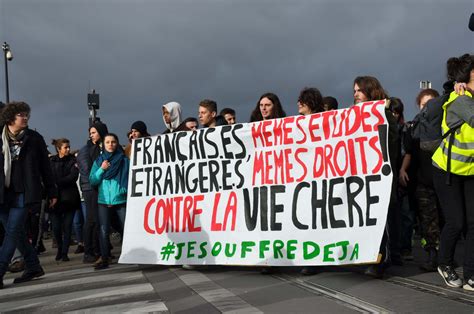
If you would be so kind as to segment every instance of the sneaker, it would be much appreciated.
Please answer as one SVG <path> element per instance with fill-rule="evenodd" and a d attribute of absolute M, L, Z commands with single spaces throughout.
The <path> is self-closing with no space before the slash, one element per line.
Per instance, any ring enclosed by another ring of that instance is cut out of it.
<path fill-rule="evenodd" d="M 69 257 L 67 256 L 69 255 L 62 255 L 61 261 L 62 260 L 63 262 L 67 262 L 70 261 Z"/>
<path fill-rule="evenodd" d="M 469 280 L 467 280 L 463 286 L 463 289 L 469 291 L 474 291 L 474 278 L 471 277 Z"/>
<path fill-rule="evenodd" d="M 80 244 L 79 244 L 74 252 L 74 254 L 79 254 L 84 253 L 84 246 Z"/>
<path fill-rule="evenodd" d="M 25 267 L 25 264 L 24 260 L 18 260 L 9 265 L 11 266 L 9 266 L 8 270 L 12 273 L 14 273 L 24 271 Z"/>
<path fill-rule="evenodd" d="M 37 278 L 42 276 L 45 274 L 44 271 L 41 266 L 36 270 L 25 270 L 21 276 L 17 278 L 14 279 L 13 283 L 18 284 L 16 283 L 21 283 L 33 280 L 35 278 Z"/>
<path fill-rule="evenodd" d="M 318 273 L 318 267 L 312 266 L 307 266 L 302 269 L 300 273 L 305 276 L 308 276 L 313 275 Z"/>
<path fill-rule="evenodd" d="M 105 269 L 109 267 L 109 264 L 107 259 L 104 259 L 100 258 L 94 265 L 94 269 L 96 270 L 100 270 Z"/>
<path fill-rule="evenodd" d="M 384 275 L 385 268 L 384 264 L 381 263 L 379 264 L 370 265 L 365 271 L 364 274 L 371 277 L 378 279 L 382 279 Z"/>
<path fill-rule="evenodd" d="M 461 279 L 459 277 L 455 270 L 452 266 L 448 266 L 440 265 L 437 269 L 439 274 L 441 275 L 445 282 L 449 287 L 458 288 L 462 287 L 463 284 Z"/>

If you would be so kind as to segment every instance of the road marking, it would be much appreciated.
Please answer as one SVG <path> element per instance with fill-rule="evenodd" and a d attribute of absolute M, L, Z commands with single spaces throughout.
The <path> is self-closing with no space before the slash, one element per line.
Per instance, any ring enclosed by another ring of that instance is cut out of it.
<path fill-rule="evenodd" d="M 51 310 L 61 310 L 61 306 L 69 306 L 89 304 L 106 301 L 109 302 L 117 300 L 117 302 L 126 298 L 141 296 L 148 294 L 154 293 L 153 287 L 148 283 L 136 284 L 124 286 L 112 287 L 102 287 L 97 289 L 85 290 L 81 290 L 57 295 L 53 295 L 46 297 L 39 297 L 28 299 L 18 300 L 2 303 L 0 307 L 2 311 L 24 310 L 31 309 L 44 311 Z"/>
<path fill-rule="evenodd" d="M 170 269 L 180 280 L 197 293 L 210 304 L 223 313 L 263 313 L 262 311 L 246 302 L 242 299 L 234 294 L 230 291 L 220 286 L 203 274 L 197 271 L 188 272 L 187 270 L 185 275 L 181 269 Z"/>
<path fill-rule="evenodd" d="M 391 310 L 381 307 L 358 298 L 330 288 L 308 281 L 302 279 L 297 277 L 293 277 L 289 275 L 272 275 L 272 277 L 276 278 L 288 283 L 293 284 L 308 291 L 319 294 L 330 299 L 335 300 L 339 304 L 346 307 L 350 308 L 362 313 L 394 313 Z"/>
<path fill-rule="evenodd" d="M 406 287 L 411 289 L 428 293 L 448 299 L 454 301 L 470 305 L 474 305 L 474 294 L 467 292 L 463 292 L 462 288 L 448 288 L 434 284 L 427 283 L 422 281 L 413 279 L 394 276 L 395 277 L 390 277 L 385 281 L 389 282 Z"/>
<path fill-rule="evenodd" d="M 26 286 L 21 286 L 15 285 L 4 290 L 0 295 L 0 300 L 6 297 L 19 294 L 26 293 L 30 294 L 34 292 L 43 291 L 60 288 L 70 287 L 80 285 L 96 283 L 100 282 L 104 282 L 116 284 L 123 282 L 131 281 L 139 279 L 146 279 L 141 272 L 139 273 L 134 273 L 126 272 L 128 273 L 112 274 L 108 274 L 90 277 L 86 277 L 61 281 L 53 282 L 49 282 Z M 48 278 L 42 277 L 45 279 L 38 279 L 37 282 Z M 69 276 L 65 276 L 66 278 Z"/>
<path fill-rule="evenodd" d="M 139 302 L 135 302 L 116 304 L 108 306 L 95 307 L 74 311 L 64 312 L 70 314 L 78 314 L 101 313 L 157 313 L 169 313 L 168 309 L 165 304 L 161 301 L 141 301 Z"/>

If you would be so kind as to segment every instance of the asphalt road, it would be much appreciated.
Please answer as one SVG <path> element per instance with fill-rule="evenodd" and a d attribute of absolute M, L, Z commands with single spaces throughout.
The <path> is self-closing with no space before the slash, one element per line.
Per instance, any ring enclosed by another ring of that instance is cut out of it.
<path fill-rule="evenodd" d="M 52 313 L 61 312 L 84 313 L 125 312 L 220 313 L 350 313 L 363 312 L 474 313 L 474 294 L 460 289 L 447 288 L 438 273 L 422 273 L 417 266 L 423 257 L 420 249 L 415 250 L 415 260 L 402 266 L 391 267 L 382 281 L 364 276 L 362 267 L 323 267 L 318 274 L 311 276 L 301 276 L 297 267 L 280 268 L 273 275 L 262 275 L 256 267 L 228 267 L 216 266 L 195 270 L 186 270 L 179 267 L 124 265 L 112 264 L 109 269 L 96 271 L 89 265 L 83 264 L 81 255 L 70 254 L 71 262 L 54 262 L 54 252 L 47 243 L 48 251 L 40 257 L 46 272 L 45 276 L 24 284 L 12 284 L 13 279 L 20 274 L 7 274 L 4 280 L 5 289 L 0 290 L 0 309 L 1 313 L 18 312 L 35 312 Z M 462 274 L 462 268 L 457 269 Z"/>

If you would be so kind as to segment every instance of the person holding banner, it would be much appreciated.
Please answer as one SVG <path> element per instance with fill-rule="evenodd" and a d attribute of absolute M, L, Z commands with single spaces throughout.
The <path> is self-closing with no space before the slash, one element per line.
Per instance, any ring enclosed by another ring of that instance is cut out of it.
<path fill-rule="evenodd" d="M 397 264 L 402 264 L 399 245 L 400 235 L 400 213 L 398 209 L 397 188 L 398 190 L 398 164 L 401 144 L 399 138 L 397 122 L 395 116 L 386 108 L 386 116 L 389 123 L 388 139 L 389 157 L 390 163 L 393 174 L 393 179 L 391 187 L 391 194 L 387 220 L 387 225 L 381 243 L 378 264 L 370 265 L 366 270 L 365 274 L 375 278 L 382 278 L 386 268 L 392 263 Z M 388 99 L 388 95 L 380 83 L 377 78 L 369 76 L 360 76 L 355 78 L 353 85 L 354 104 L 375 100 Z"/>
<path fill-rule="evenodd" d="M 96 270 L 108 268 L 110 256 L 109 243 L 109 237 L 112 211 L 115 211 L 120 220 L 122 231 L 125 220 L 129 164 L 129 160 L 124 154 L 119 144 L 118 137 L 114 134 L 109 133 L 104 138 L 104 151 L 94 162 L 89 179 L 92 186 L 98 186 L 98 199 L 99 229 L 99 238 L 101 253 L 101 258 L 94 266 Z"/>
<path fill-rule="evenodd" d="M 163 121 L 167 128 L 163 134 L 172 133 L 181 123 L 182 118 L 181 115 L 181 106 L 179 103 L 175 102 L 169 102 L 162 106 Z"/>
<path fill-rule="evenodd" d="M 272 119 L 282 118 L 286 117 L 286 114 L 282 107 L 281 103 L 277 95 L 273 93 L 269 92 L 262 95 L 257 103 L 255 108 L 252 113 L 250 118 L 250 122 L 254 122 Z M 261 273 L 264 274 L 272 274 L 276 268 L 272 266 L 262 268 Z"/>
<path fill-rule="evenodd" d="M 264 120 L 281 118 L 286 117 L 286 114 L 282 107 L 281 103 L 277 95 L 273 93 L 264 93 L 259 99 L 252 113 L 250 118 L 250 122 L 262 121 Z"/>
<path fill-rule="evenodd" d="M 443 140 L 432 157 L 434 167 L 433 178 L 434 186 L 438 196 L 445 219 L 445 224 L 441 232 L 438 265 L 438 271 L 448 286 L 458 288 L 462 286 L 465 290 L 474 291 L 474 161 L 474 103 L 473 99 L 474 91 L 474 55 L 466 54 L 458 58 L 450 58 L 447 62 L 447 71 L 449 79 L 465 84 L 465 91 L 463 96 L 459 95 L 455 92 L 451 93 L 448 100 L 443 104 L 443 118 L 441 124 L 443 136 Z M 454 269 L 454 254 L 457 242 L 461 235 L 465 226 L 465 249 L 463 271 L 465 280 L 464 285 Z"/>
<path fill-rule="evenodd" d="M 299 114 L 304 115 L 308 115 L 316 113 L 325 111 L 323 104 L 323 100 L 322 96 L 320 92 L 317 88 L 305 88 L 300 92 L 297 103 L 298 109 Z M 312 275 L 318 273 L 318 267 L 314 266 L 305 266 L 301 271 L 301 275 Z"/>

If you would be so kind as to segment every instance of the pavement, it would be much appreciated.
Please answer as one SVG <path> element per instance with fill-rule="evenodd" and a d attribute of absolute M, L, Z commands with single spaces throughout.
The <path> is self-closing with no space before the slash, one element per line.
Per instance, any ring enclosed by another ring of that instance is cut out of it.
<path fill-rule="evenodd" d="M 415 261 L 406 262 L 404 266 L 391 266 L 383 280 L 372 279 L 363 274 L 364 267 L 321 267 L 317 274 L 310 276 L 301 276 L 299 267 L 281 267 L 272 275 L 262 275 L 258 267 L 214 266 L 192 270 L 186 270 L 178 266 L 172 267 L 156 265 L 130 265 L 112 264 L 108 269 L 97 271 L 89 264 L 82 264 L 82 255 L 69 254 L 70 262 L 54 262 L 55 251 L 51 247 L 51 241 L 46 241 L 47 251 L 39 257 L 47 275 L 32 281 L 21 284 L 13 284 L 13 279 L 21 274 L 7 274 L 4 279 L 5 289 L 0 290 L 0 312 L 42 313 L 144 313 L 350 313 L 474 313 L 474 293 L 447 287 L 437 273 L 424 273 L 417 267 L 424 257 L 421 248 L 414 249 Z M 119 246 L 115 245 L 114 254 L 120 255 Z M 462 268 L 458 268 L 458 273 L 462 276 Z M 462 253 L 462 245 L 456 250 Z"/>

